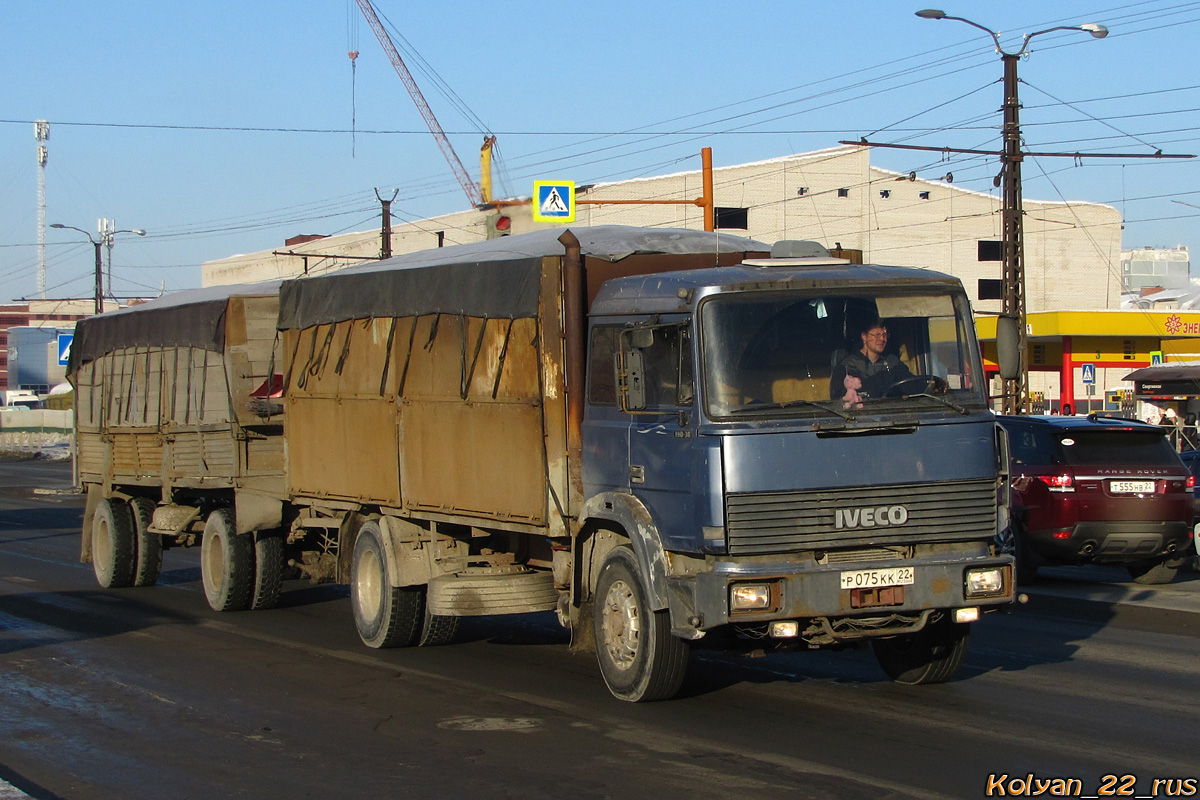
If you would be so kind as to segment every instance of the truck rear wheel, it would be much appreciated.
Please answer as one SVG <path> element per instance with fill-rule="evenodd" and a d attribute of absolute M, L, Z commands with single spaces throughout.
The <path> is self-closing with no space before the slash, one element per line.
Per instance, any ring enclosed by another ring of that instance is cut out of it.
<path fill-rule="evenodd" d="M 136 564 L 133 586 L 151 586 L 157 583 L 161 571 L 163 551 L 161 535 L 148 531 L 157 504 L 148 498 L 136 497 L 129 501 L 136 541 Z"/>
<path fill-rule="evenodd" d="M 425 618 L 424 596 L 423 587 L 395 587 L 391 585 L 383 535 L 377 522 L 369 519 L 359 530 L 354 546 L 351 568 L 351 598 L 355 625 L 364 644 L 373 648 L 407 647 L 418 643 L 423 630 Z"/>
<path fill-rule="evenodd" d="M 258 533 L 254 546 L 255 576 L 254 590 L 250 605 L 251 610 L 259 610 L 273 608 L 278 604 L 282 590 L 284 565 L 283 540 L 280 536 Z"/>
<path fill-rule="evenodd" d="M 915 633 L 872 641 L 872 647 L 878 662 L 888 676 L 897 683 L 913 685 L 947 682 L 956 674 L 964 659 L 969 641 L 970 623 L 955 623 L 945 617 Z"/>
<path fill-rule="evenodd" d="M 210 607 L 217 611 L 241 611 L 249 607 L 255 587 L 254 564 L 254 546 L 249 535 L 237 535 L 232 510 L 220 509 L 211 513 L 206 521 L 201 547 L 201 568 L 203 585 Z"/>
<path fill-rule="evenodd" d="M 92 563 L 98 583 L 105 588 L 125 588 L 133 585 L 136 565 L 136 543 L 133 518 L 128 504 L 116 498 L 106 498 L 99 501 L 95 511 L 91 533 Z"/>
<path fill-rule="evenodd" d="M 630 548 L 622 546 L 610 551 L 599 573 L 593 607 L 593 622 L 597 657 L 602 674 L 611 694 L 622 700 L 638 702 L 668 699 L 676 694 L 685 677 L 690 653 L 689 643 L 670 634 L 669 611 L 652 611 L 646 598 L 635 555 Z"/>
<path fill-rule="evenodd" d="M 436 615 L 430 614 L 427 605 L 424 610 L 422 630 L 417 644 L 422 647 L 437 646 L 449 644 L 457 633 L 460 617 L 450 615 Z"/>
<path fill-rule="evenodd" d="M 1128 565 L 1127 569 L 1132 579 L 1139 584 L 1150 585 L 1165 584 L 1171 582 L 1178 572 L 1179 564 L 1174 562 L 1170 565 L 1165 561 L 1157 562 L 1140 562 Z"/>

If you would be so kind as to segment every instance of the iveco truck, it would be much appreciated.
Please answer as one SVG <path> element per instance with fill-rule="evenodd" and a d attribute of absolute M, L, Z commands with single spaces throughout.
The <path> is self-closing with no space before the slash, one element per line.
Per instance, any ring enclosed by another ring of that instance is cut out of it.
<path fill-rule="evenodd" d="M 684 230 L 601 226 L 543 231 L 417 253 L 282 284 L 272 367 L 237 386 L 274 388 L 264 422 L 282 421 L 284 483 L 243 498 L 237 482 L 207 496 L 198 484 L 153 501 L 187 508 L 154 513 L 182 544 L 215 534 L 280 540 L 283 558 L 313 579 L 347 582 L 358 635 L 372 648 L 449 642 L 461 617 L 555 610 L 577 649 L 593 650 L 611 693 L 629 702 L 664 699 L 678 692 L 693 648 L 803 649 L 869 644 L 889 677 L 908 684 L 946 681 L 961 665 L 974 620 L 1013 601 L 1012 557 L 997 552 L 996 532 L 1006 524 L 1003 439 L 998 437 L 968 300 L 958 279 L 924 269 L 853 265 L 810 243 L 776 243 Z M 219 559 L 239 548 L 224 546 L 202 564 L 222 597 L 252 598 L 255 570 Z M 96 500 L 151 494 L 147 485 L 123 488 L 105 474 Z M 253 398 L 230 396 L 239 409 Z"/>

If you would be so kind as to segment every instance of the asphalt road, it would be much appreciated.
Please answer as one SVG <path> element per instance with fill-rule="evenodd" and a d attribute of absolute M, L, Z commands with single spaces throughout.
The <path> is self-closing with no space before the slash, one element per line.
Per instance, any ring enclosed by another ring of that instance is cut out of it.
<path fill-rule="evenodd" d="M 941 686 L 905 687 L 888 682 L 867 650 L 750 657 L 698 652 L 681 699 L 634 706 L 610 698 L 590 657 L 573 655 L 551 614 L 467 620 L 456 642 L 446 647 L 373 652 L 357 641 L 345 588 L 289 582 L 281 609 L 218 615 L 203 600 L 196 551 L 168 550 L 158 587 L 110 591 L 97 588 L 90 566 L 78 562 L 81 497 L 56 493 L 70 483 L 67 465 L 0 461 L 0 799 L 25 793 L 38 798 L 373 798 L 400 797 L 575 798 L 966 798 L 1033 793 L 1025 778 L 1080 780 L 1059 786 L 1075 796 L 1186 794 L 1187 782 L 1200 794 L 1196 728 L 1200 703 L 1200 578 L 1193 572 L 1158 590 L 1130 584 L 1114 571 L 1056 571 L 1012 614 L 992 614 L 976 625 L 967 665 L 956 680 Z"/>

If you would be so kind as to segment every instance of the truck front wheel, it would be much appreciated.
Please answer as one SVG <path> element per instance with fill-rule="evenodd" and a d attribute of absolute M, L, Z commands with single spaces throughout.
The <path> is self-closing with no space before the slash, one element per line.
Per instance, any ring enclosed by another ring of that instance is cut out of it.
<path fill-rule="evenodd" d="M 612 694 L 623 701 L 638 702 L 668 699 L 676 694 L 686 674 L 690 652 L 689 643 L 671 634 L 668 611 L 653 611 L 647 602 L 635 555 L 629 547 L 616 547 L 607 556 L 599 574 L 593 607 L 593 622 L 598 662 L 605 681 Z"/>
<path fill-rule="evenodd" d="M 970 623 L 954 623 L 946 616 L 915 633 L 872 641 L 872 647 L 878 662 L 888 676 L 895 682 L 912 685 L 940 683 L 950 680 L 962 665 L 968 646 L 970 633 Z"/>
<path fill-rule="evenodd" d="M 237 534 L 232 510 L 220 509 L 211 513 L 206 521 L 201 546 L 201 565 L 202 581 L 208 602 L 212 609 L 219 612 L 247 610 L 251 602 L 255 584 L 254 565 L 254 546 L 250 536 Z"/>
<path fill-rule="evenodd" d="M 360 527 L 354 546 L 351 568 L 351 595 L 354 620 L 361 639 L 368 646 L 374 648 L 407 647 L 418 643 L 425 620 L 424 597 L 423 587 L 395 587 L 391 585 L 383 536 L 377 521 L 369 520 Z"/>
<path fill-rule="evenodd" d="M 133 585 L 136 566 L 136 542 L 133 518 L 128 504 L 118 499 L 106 498 L 100 501 L 95 510 L 91 533 L 92 562 L 97 581 L 103 588 L 125 588 Z"/>

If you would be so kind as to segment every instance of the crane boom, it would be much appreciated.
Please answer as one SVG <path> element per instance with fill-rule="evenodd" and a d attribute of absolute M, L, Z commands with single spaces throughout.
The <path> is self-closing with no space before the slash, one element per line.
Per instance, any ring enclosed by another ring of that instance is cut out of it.
<path fill-rule="evenodd" d="M 436 141 L 472 206 L 479 206 L 483 201 L 480 187 L 471 179 L 404 62 L 387 32 L 384 28 L 369 0 L 356 0 L 358 5 L 427 124 Z"/>

